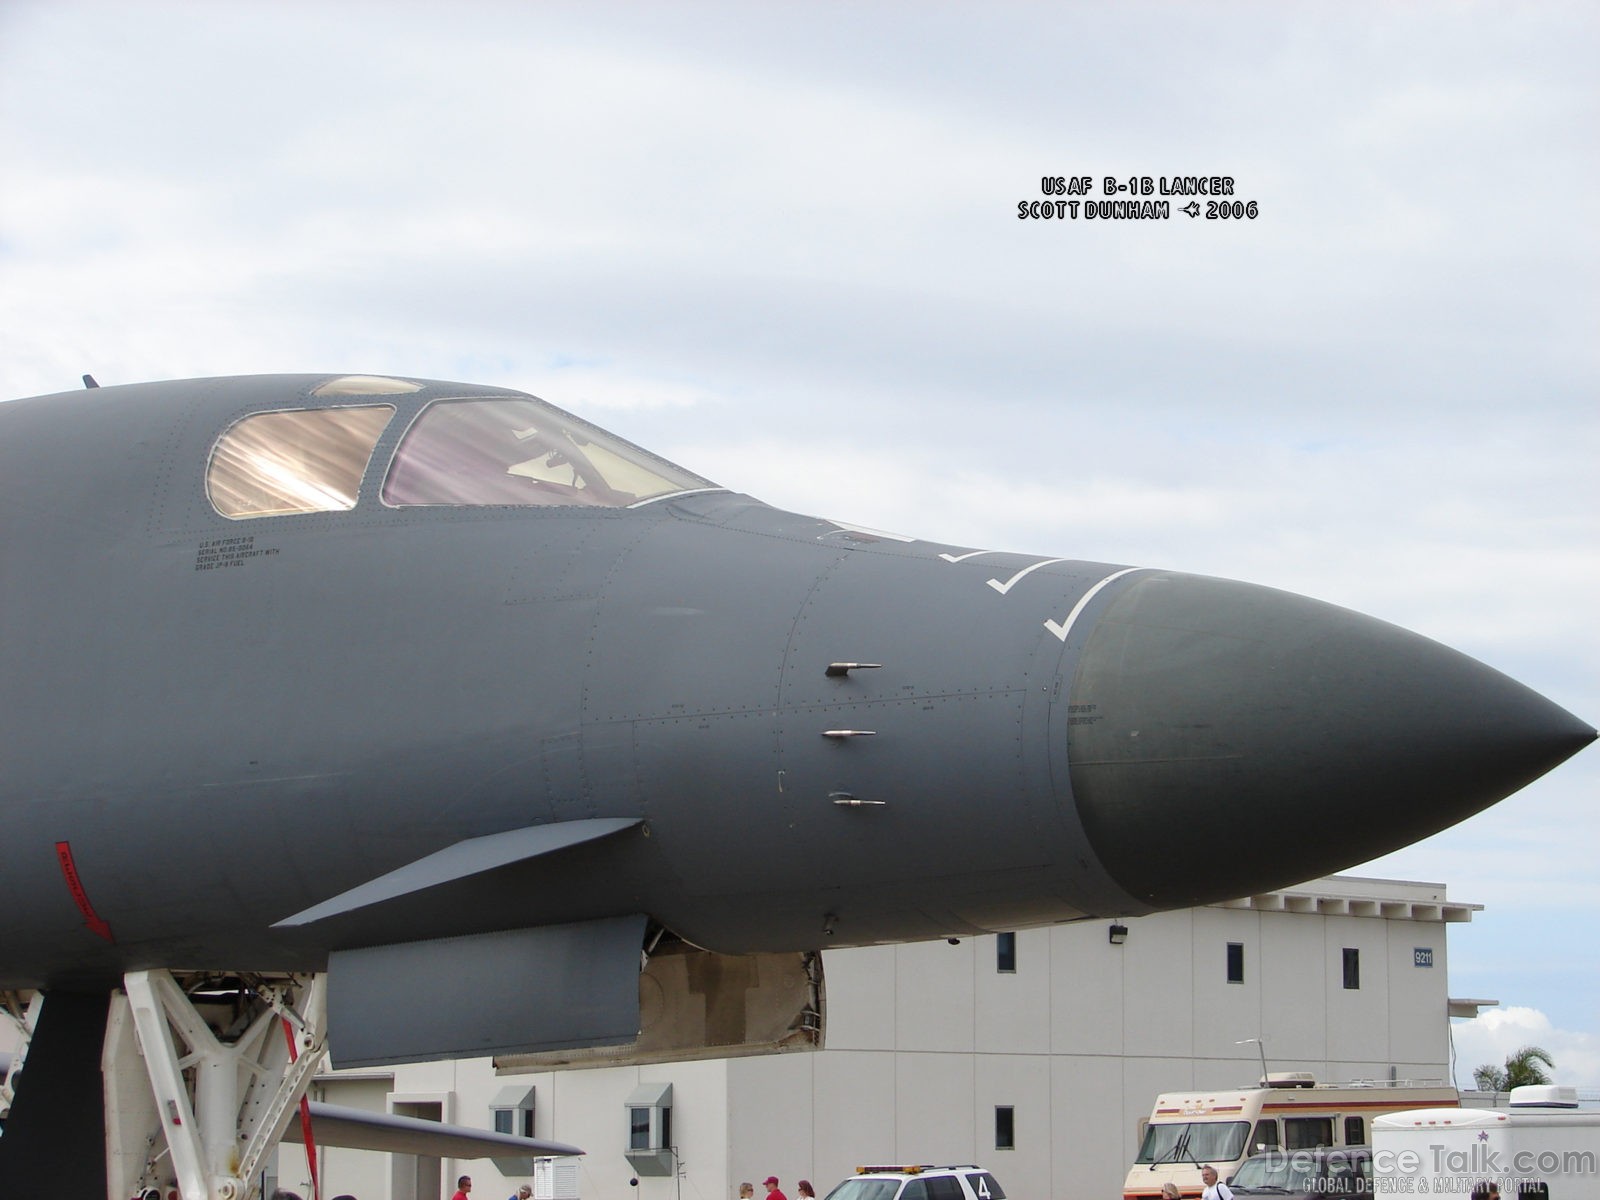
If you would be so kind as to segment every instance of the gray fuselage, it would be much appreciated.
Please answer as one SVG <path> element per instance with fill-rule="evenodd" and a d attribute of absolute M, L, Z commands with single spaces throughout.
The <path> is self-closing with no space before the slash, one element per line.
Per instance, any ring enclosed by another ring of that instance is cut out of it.
<path fill-rule="evenodd" d="M 1593 738 L 1589 727 L 1480 663 L 1392 626 L 1285 593 L 1220 580 L 897 539 L 775 509 L 713 487 L 622 506 L 387 504 L 380 491 L 388 462 L 415 415 L 445 397 L 516 396 L 503 390 L 434 383 L 396 398 L 349 510 L 229 520 L 208 499 L 204 471 L 220 435 L 245 414 L 316 407 L 312 375 L 138 385 L 0 403 L 0 987 L 106 980 L 132 968 L 315 969 L 336 949 L 640 913 L 693 943 L 726 953 L 904 940 L 1176 907 L 1277 887 L 1358 862 L 1449 825 L 1521 786 Z M 274 923 L 470 838 L 591 818 L 639 818 L 622 832 L 298 926 Z"/>

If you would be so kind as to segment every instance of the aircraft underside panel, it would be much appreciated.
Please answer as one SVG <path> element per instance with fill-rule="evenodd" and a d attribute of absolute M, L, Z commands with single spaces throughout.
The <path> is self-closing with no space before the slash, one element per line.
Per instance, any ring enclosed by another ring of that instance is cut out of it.
<path fill-rule="evenodd" d="M 633 1041 L 640 1027 L 638 981 L 646 917 L 633 916 L 333 952 L 329 965 L 329 1030 L 337 1066 L 362 1066 L 528 1052 Z"/>

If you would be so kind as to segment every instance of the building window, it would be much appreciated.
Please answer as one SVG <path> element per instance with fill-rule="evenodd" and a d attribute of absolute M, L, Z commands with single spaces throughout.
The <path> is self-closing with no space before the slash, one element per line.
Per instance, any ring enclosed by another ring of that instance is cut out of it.
<path fill-rule="evenodd" d="M 534 1137 L 535 1088 L 514 1086 L 501 1089 L 490 1103 L 494 1131 L 499 1133 L 530 1138 Z"/>
<path fill-rule="evenodd" d="M 629 1149 L 633 1151 L 670 1149 L 672 1145 L 671 1132 L 671 1106 L 663 1106 L 658 1108 L 640 1107 L 630 1107 L 630 1138 Z"/>
<path fill-rule="evenodd" d="M 1012 932 L 1004 932 L 998 934 L 996 938 L 996 969 L 998 973 L 1016 973 L 1016 934 Z"/>
<path fill-rule="evenodd" d="M 1244 983 L 1244 947 L 1242 943 L 1231 943 L 1227 944 L 1226 964 L 1227 968 L 1227 982 L 1232 983 Z"/>
<path fill-rule="evenodd" d="M 995 1149 L 1000 1150 L 1009 1150 L 1015 1148 L 1014 1134 L 1014 1108 L 1010 1106 L 995 1106 Z"/>
<path fill-rule="evenodd" d="M 1359 948 L 1343 948 L 1343 985 L 1346 990 L 1360 990 L 1360 975 Z"/>
<path fill-rule="evenodd" d="M 535 1137 L 535 1089 L 525 1085 L 504 1087 L 495 1094 L 489 1104 L 492 1126 L 497 1133 L 528 1138 Z M 516 1154 L 508 1149 L 493 1156 L 492 1161 L 502 1174 L 509 1176 L 527 1175 L 533 1172 L 535 1160 L 532 1155 Z"/>
<path fill-rule="evenodd" d="M 646 1107 L 634 1107 L 629 1109 L 630 1121 L 629 1150 L 645 1150 L 652 1149 L 651 1138 L 651 1109 Z"/>
<path fill-rule="evenodd" d="M 628 1139 L 625 1157 L 637 1175 L 664 1177 L 670 1175 L 673 1169 L 672 1114 L 672 1084 L 647 1083 L 638 1085 L 624 1103 L 628 1124 Z"/>

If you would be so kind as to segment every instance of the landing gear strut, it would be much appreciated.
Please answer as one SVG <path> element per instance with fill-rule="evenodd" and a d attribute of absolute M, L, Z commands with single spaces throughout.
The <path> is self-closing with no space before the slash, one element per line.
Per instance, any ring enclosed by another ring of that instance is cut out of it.
<path fill-rule="evenodd" d="M 126 1200 L 177 1187 L 183 1200 L 255 1200 L 265 1159 L 282 1138 L 326 1052 L 326 975 L 228 978 L 186 977 L 182 983 L 168 970 L 130 972 L 111 999 L 102 1062 L 105 1083 L 108 1198 Z"/>

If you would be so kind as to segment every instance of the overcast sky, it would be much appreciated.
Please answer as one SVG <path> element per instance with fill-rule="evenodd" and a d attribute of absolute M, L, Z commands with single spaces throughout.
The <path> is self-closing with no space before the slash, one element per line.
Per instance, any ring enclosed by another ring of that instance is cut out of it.
<path fill-rule="evenodd" d="M 1315 595 L 1408 626 L 1495 665 L 1593 723 L 1600 718 L 1600 263 L 1600 9 L 1574 4 L 437 4 L 105 4 L 0 0 L 0 397 L 68 390 L 88 371 L 104 383 L 266 371 L 358 371 L 505 383 L 545 396 L 726 485 L 791 508 L 957 543 L 1225 575 Z M 1500 999 L 1510 1011 L 1456 1030 L 1464 1069 L 1532 1041 L 1553 1051 L 1561 1081 L 1600 1087 L 1600 749 L 1592 749 L 1496 808 L 1360 873 L 1440 882 L 1486 911 L 1450 932 L 1450 994 Z M 1255 218 L 1147 220 L 1019 220 L 1018 203 L 1042 199 L 1042 177 L 1108 177 L 1228 176 Z"/>

